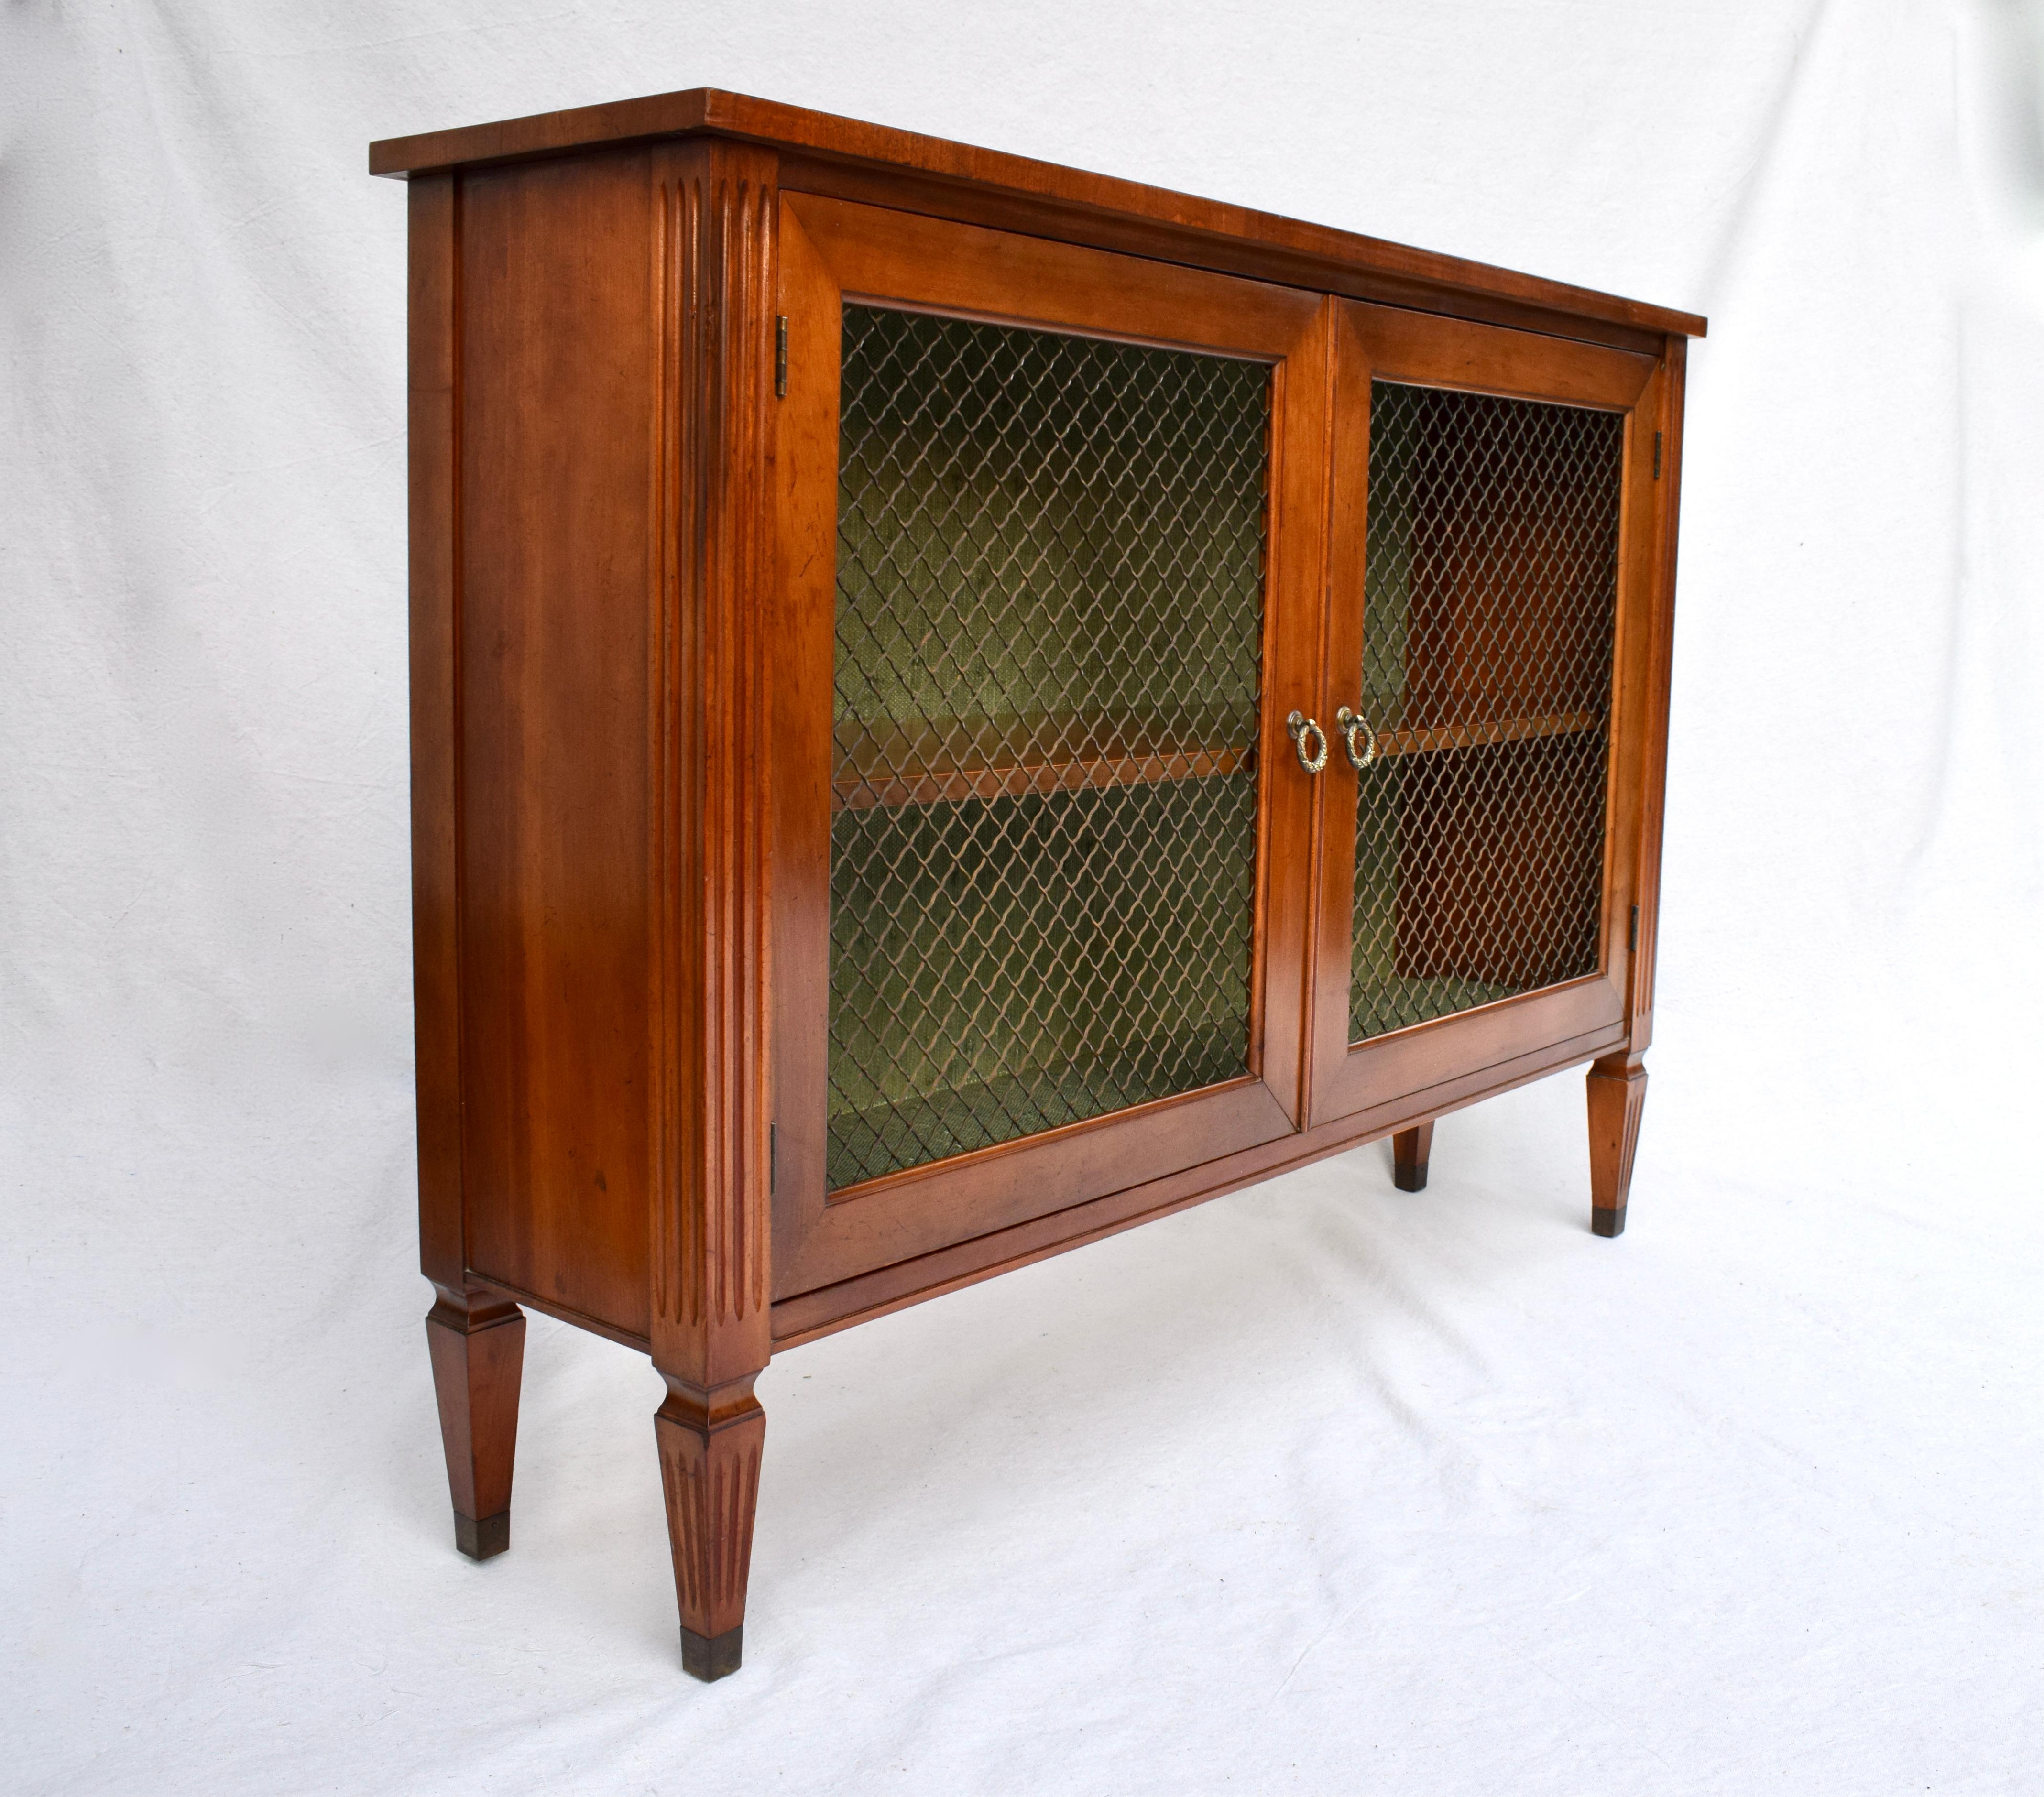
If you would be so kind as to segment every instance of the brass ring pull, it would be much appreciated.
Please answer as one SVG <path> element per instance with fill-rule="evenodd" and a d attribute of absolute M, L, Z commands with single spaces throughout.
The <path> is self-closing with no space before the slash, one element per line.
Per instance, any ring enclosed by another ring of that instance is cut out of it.
<path fill-rule="evenodd" d="M 1378 756 L 1379 746 L 1374 731 L 1361 716 L 1344 705 L 1338 709 L 1336 715 L 1337 730 L 1343 741 L 1347 755 L 1353 766 L 1359 772 L 1367 769 Z M 1366 738 L 1369 747 L 1359 754 L 1356 746 L 1356 734 L 1359 730 Z"/>
<path fill-rule="evenodd" d="M 1285 730 L 1293 742 L 1301 765 L 1309 775 L 1319 774 L 1325 766 L 1330 753 L 1327 736 L 1318 723 L 1294 709 L 1285 720 Z M 1309 755 L 1304 741 L 1308 733 L 1318 739 L 1318 753 Z"/>

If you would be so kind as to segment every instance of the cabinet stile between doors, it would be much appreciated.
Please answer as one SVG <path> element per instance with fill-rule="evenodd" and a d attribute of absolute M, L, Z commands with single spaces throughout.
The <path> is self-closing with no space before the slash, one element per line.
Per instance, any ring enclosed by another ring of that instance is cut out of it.
<path fill-rule="evenodd" d="M 755 1380 L 772 1354 L 1372 1141 L 1397 1143 L 1335 1176 L 1408 1205 L 1457 1204 L 1455 1112 L 1585 1062 L 1593 1232 L 1622 1231 L 1641 1137 L 1656 949 L 1686 343 L 1701 319 L 1328 229 L 708 90 L 375 145 L 372 169 L 409 177 L 413 824 L 421 1266 L 435 1292 L 427 1330 L 459 1550 L 480 1559 L 505 1551 L 528 1307 L 650 1354 L 664 1390 L 654 1421 L 686 1672 L 713 1680 L 740 1667 L 759 1480 L 774 1477 Z"/>

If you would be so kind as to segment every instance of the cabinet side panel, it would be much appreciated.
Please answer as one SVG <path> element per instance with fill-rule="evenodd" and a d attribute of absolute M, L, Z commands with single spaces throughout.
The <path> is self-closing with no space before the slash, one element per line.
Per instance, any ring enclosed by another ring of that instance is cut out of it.
<path fill-rule="evenodd" d="M 644 156 L 634 154 L 527 165 L 464 176 L 461 203 L 460 693 L 463 766 L 464 1142 L 471 1263 L 476 1272 L 636 1334 L 647 1330 L 647 611 L 653 360 L 649 274 L 652 216 Z"/>
<path fill-rule="evenodd" d="M 1662 523 L 1648 674 L 1637 888 L 1640 919 L 1638 945 L 1631 970 L 1630 1050 L 1636 1055 L 1651 1042 L 1665 803 L 1687 344 L 1681 337 L 1669 337 L 1666 347 L 1666 375 L 1659 427 L 1665 436 L 1662 489 Z"/>
<path fill-rule="evenodd" d="M 455 552 L 455 177 L 444 174 L 411 182 L 409 194 L 409 666 L 416 1077 L 421 1270 L 437 1284 L 459 1287 L 465 1272 L 460 1127 L 455 630 L 458 601 Z"/>

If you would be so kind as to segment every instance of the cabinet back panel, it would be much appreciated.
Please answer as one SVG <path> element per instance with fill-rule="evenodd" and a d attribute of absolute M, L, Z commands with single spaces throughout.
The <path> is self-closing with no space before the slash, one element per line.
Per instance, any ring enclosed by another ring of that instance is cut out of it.
<path fill-rule="evenodd" d="M 460 747 L 464 1184 L 470 1263 L 476 1270 L 635 1334 L 647 1330 L 647 712 L 651 338 L 647 281 L 652 213 L 645 158 L 636 154 L 538 163 L 466 175 L 460 198 L 459 684 Z"/>
<path fill-rule="evenodd" d="M 1380 381 L 1372 382 L 1361 715 L 1377 736 L 1378 756 L 1358 777 L 1349 1035 L 1355 1041 L 1597 971 L 1624 432 L 1620 413 Z"/>
<path fill-rule="evenodd" d="M 1248 1073 L 1270 375 L 1262 363 L 859 305 L 845 307 L 843 346 L 831 884 L 828 1184 L 832 1190 Z"/>

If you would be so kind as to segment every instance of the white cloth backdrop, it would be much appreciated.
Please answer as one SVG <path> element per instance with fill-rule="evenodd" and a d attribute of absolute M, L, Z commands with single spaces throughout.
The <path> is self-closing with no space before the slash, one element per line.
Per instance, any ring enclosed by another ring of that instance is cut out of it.
<path fill-rule="evenodd" d="M 6 1200 L 0 1330 L 0 1743 L 9 1788 L 44 1792 L 809 1791 L 2029 1792 L 2044 1772 L 2039 1583 L 2039 699 L 2044 699 L 2044 17 L 1997 0 L 1624 0 L 1021 5 L 359 3 L 20 0 L 0 21 L 0 1172 Z M 1443 1122 L 1427 1194 L 1395 1193 L 1381 1145 L 782 1357 L 760 1381 L 770 1426 L 743 1676 L 707 1688 L 680 1674 L 644 1360 L 539 1319 L 530 1332 L 513 1552 L 480 1569 L 452 1550 L 413 1263 L 404 622 L 403 192 L 363 173 L 369 138 L 706 83 L 1101 170 L 1708 313 L 1692 363 L 1658 1027 L 1629 1234 L 1590 1237 L 1581 1080 L 1563 1077 Z"/>

